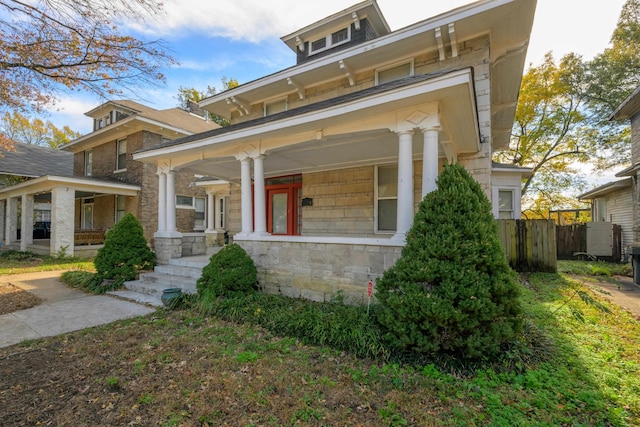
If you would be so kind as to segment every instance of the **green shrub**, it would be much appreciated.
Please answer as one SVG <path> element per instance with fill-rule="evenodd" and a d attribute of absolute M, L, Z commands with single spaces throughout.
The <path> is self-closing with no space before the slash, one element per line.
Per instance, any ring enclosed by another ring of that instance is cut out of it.
<path fill-rule="evenodd" d="M 133 214 L 127 213 L 106 235 L 103 247 L 99 249 L 94 261 L 96 270 L 95 285 L 100 286 L 104 280 L 113 281 L 111 287 L 119 287 L 126 281 L 135 279 L 137 272 L 152 269 L 155 262 L 155 256 L 147 244 L 141 224 Z"/>
<path fill-rule="evenodd" d="M 397 263 L 383 274 L 376 287 L 376 296 L 380 304 L 379 320 L 390 345 L 402 351 L 429 354 L 440 352 L 451 354 L 467 359 L 477 359 L 497 353 L 502 345 L 513 340 L 521 330 L 521 308 L 519 300 L 519 289 L 514 273 L 509 266 L 500 243 L 496 223 L 493 217 L 490 204 L 480 186 L 461 165 L 454 164 L 445 166 L 438 179 L 438 188 L 426 196 L 420 206 L 411 229 L 407 234 L 407 242 Z"/>
<path fill-rule="evenodd" d="M 198 293 L 201 296 L 209 294 L 215 297 L 220 296 L 227 296 L 239 293 L 245 293 L 256 291 L 257 271 L 253 261 L 243 248 L 234 243 L 226 246 L 217 253 L 211 256 L 209 263 L 203 268 L 202 275 L 198 280 L 196 284 Z"/>
<path fill-rule="evenodd" d="M 114 282 L 105 285 L 102 280 L 98 280 L 96 274 L 88 271 L 75 270 L 73 271 L 66 271 L 61 274 L 60 280 L 68 286 L 75 288 L 79 288 L 95 294 L 102 294 L 109 291 L 117 289 L 120 285 L 118 285 Z"/>
<path fill-rule="evenodd" d="M 209 293 L 202 297 L 196 305 L 201 314 L 239 323 L 257 324 L 274 334 L 294 338 L 305 344 L 328 346 L 338 350 L 348 351 L 358 356 L 385 359 L 391 355 L 382 340 L 380 328 L 373 315 L 368 314 L 365 306 L 348 306 L 336 303 L 320 303 L 302 299 L 293 299 L 288 297 L 255 292 L 247 294 L 238 294 L 225 298 L 217 298 Z"/>

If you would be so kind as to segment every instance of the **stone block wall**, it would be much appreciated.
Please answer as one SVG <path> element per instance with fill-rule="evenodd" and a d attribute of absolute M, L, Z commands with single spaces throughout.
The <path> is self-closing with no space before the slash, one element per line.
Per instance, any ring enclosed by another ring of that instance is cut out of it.
<path fill-rule="evenodd" d="M 184 257 L 199 255 L 202 255 L 206 253 L 206 237 L 204 233 L 188 233 L 183 235 L 181 245 L 182 245 L 181 252 L 181 256 Z"/>
<path fill-rule="evenodd" d="M 381 276 L 384 271 L 394 265 L 401 253 L 402 246 L 387 246 L 356 244 L 316 243 L 277 241 L 236 241 L 253 259 L 258 270 L 259 287 L 265 292 L 322 302 L 330 301 L 341 290 L 346 304 L 366 304 L 368 282 Z"/>

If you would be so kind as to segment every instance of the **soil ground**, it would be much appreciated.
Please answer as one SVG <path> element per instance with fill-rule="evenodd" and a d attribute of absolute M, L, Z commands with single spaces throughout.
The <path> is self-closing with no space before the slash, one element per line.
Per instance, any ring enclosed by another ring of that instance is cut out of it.
<path fill-rule="evenodd" d="M 21 310 L 37 306 L 42 302 L 42 299 L 9 283 L 0 283 L 0 315 L 7 314 L 19 310 Z"/>

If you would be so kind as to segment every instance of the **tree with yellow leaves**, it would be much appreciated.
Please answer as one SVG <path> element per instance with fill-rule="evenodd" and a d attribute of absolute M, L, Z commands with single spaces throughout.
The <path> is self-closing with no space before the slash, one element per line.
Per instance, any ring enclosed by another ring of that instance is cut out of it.
<path fill-rule="evenodd" d="M 135 93 L 140 86 L 165 82 L 161 68 L 175 62 L 166 52 L 160 40 L 144 41 L 120 32 L 119 24 L 126 22 L 143 21 L 163 12 L 161 0 L 112 0 L 108 2 L 97 0 L 36 0 L 32 1 L 0 0 L 0 112 L 15 111 L 39 111 L 54 103 L 58 95 L 65 91 L 85 90 L 106 98 L 119 95 L 125 92 Z M 0 148 L 10 146 L 11 142 L 6 138 L 0 138 Z"/>

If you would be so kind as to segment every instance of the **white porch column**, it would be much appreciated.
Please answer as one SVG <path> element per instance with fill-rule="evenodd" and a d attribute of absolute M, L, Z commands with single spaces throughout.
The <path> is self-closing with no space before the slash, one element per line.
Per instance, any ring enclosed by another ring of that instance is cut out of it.
<path fill-rule="evenodd" d="M 410 229 L 413 219 L 414 214 L 413 209 L 413 162 L 412 143 L 413 131 L 401 131 L 399 135 L 398 177 L 397 214 L 397 224 L 395 238 L 405 240 L 405 235 Z"/>
<path fill-rule="evenodd" d="M 255 207 L 254 205 L 255 213 L 255 234 L 262 235 L 267 235 L 266 218 L 265 186 L 264 169 L 264 155 L 259 155 L 254 158 L 254 195 Z"/>
<path fill-rule="evenodd" d="M 20 251 L 28 251 L 28 245 L 33 244 L 33 222 L 34 200 L 34 196 L 31 194 L 23 194 L 21 197 L 21 228 Z"/>
<path fill-rule="evenodd" d="M 438 128 L 425 128 L 423 131 L 424 144 L 423 142 L 423 156 L 422 179 L 422 199 L 429 193 L 435 190 L 437 185 L 436 182 L 438 174 Z"/>
<path fill-rule="evenodd" d="M 213 192 L 209 191 L 207 193 L 207 224 L 205 232 L 211 232 L 215 231 L 215 218 L 214 216 L 216 211 Z"/>
<path fill-rule="evenodd" d="M 241 185 L 242 227 L 241 234 L 247 236 L 252 233 L 253 229 L 252 195 L 251 194 L 251 176 L 250 163 L 251 159 L 249 157 L 241 158 Z"/>
<path fill-rule="evenodd" d="M 6 217 L 6 200 L 0 200 L 0 244 L 2 243 L 6 243 L 6 225 L 5 227 L 6 221 L 5 223 Z"/>
<path fill-rule="evenodd" d="M 158 172 L 158 226 L 157 233 L 161 233 L 166 232 L 167 218 L 167 184 L 166 186 L 167 177 L 164 172 Z"/>
<path fill-rule="evenodd" d="M 75 199 L 75 192 L 72 188 L 64 187 L 54 187 L 51 192 L 51 225 L 50 254 L 55 255 L 62 252 L 72 256 L 74 253 L 74 221 Z"/>
<path fill-rule="evenodd" d="M 17 241 L 17 199 L 11 197 L 7 199 L 6 204 L 5 219 L 6 217 L 5 226 L 5 243 L 10 244 Z"/>
<path fill-rule="evenodd" d="M 175 204 L 176 206 L 175 189 L 175 176 L 173 170 L 166 171 L 166 231 L 169 233 L 174 233 L 177 231 L 176 226 L 176 211 Z"/>

